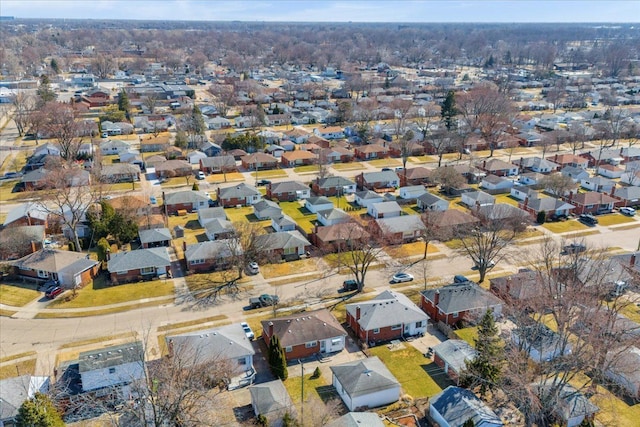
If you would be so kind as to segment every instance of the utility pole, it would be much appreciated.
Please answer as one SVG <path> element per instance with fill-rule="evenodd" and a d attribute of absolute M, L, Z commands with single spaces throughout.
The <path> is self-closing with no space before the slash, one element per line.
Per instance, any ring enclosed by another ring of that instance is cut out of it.
<path fill-rule="evenodd" d="M 303 363 L 300 359 L 299 361 L 301 366 L 301 419 L 303 423 L 304 421 L 304 368 Z"/>

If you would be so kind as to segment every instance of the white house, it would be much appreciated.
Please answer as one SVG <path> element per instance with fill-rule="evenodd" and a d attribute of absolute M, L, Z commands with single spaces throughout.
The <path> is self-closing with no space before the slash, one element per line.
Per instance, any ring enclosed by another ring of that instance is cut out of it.
<path fill-rule="evenodd" d="M 527 186 L 523 185 L 519 185 L 511 188 L 510 193 L 511 196 L 519 200 L 523 201 L 527 199 L 531 200 L 539 198 L 539 192 Z"/>
<path fill-rule="evenodd" d="M 616 165 L 610 164 L 601 164 L 597 169 L 597 174 L 607 178 L 620 178 L 624 170 Z"/>
<path fill-rule="evenodd" d="M 609 366 L 604 373 L 605 377 L 622 387 L 629 395 L 635 399 L 640 398 L 640 371 L 638 368 L 640 365 L 640 348 L 633 346 L 632 347 L 623 349 L 610 349 L 608 357 Z"/>
<path fill-rule="evenodd" d="M 461 202 L 470 208 L 480 207 L 487 206 L 491 205 L 495 203 L 495 197 L 487 193 L 480 191 L 473 191 L 471 192 L 462 193 Z"/>
<path fill-rule="evenodd" d="M 559 335 L 543 324 L 537 322 L 530 325 L 513 331 L 511 337 L 515 344 L 522 348 L 530 357 L 534 362 L 550 361 L 561 355 L 566 355 L 571 354 L 572 348 L 569 342 L 564 343 Z"/>
<path fill-rule="evenodd" d="M 603 177 L 595 176 L 597 177 L 591 177 L 580 180 L 580 186 L 588 190 L 593 191 L 610 194 L 617 184 L 615 182 Z"/>
<path fill-rule="evenodd" d="M 333 375 L 332 383 L 341 398 L 349 410 L 353 411 L 357 408 L 375 408 L 398 401 L 400 396 L 400 384 L 377 356 L 345 363 L 330 367 Z"/>
<path fill-rule="evenodd" d="M 325 226 L 328 226 L 352 221 L 354 219 L 342 209 L 337 209 L 331 208 L 331 209 L 319 211 L 317 213 L 317 218 L 320 223 Z"/>
<path fill-rule="evenodd" d="M 388 201 L 386 202 L 374 203 L 370 205 L 367 209 L 367 214 L 376 219 L 381 218 L 397 217 L 401 215 L 402 210 L 398 203 L 394 201 Z"/>
<path fill-rule="evenodd" d="M 513 181 L 509 179 L 504 178 L 494 175 L 488 175 L 484 177 L 480 184 L 480 187 L 485 189 L 494 191 L 505 190 L 509 190 L 513 185 Z"/>
<path fill-rule="evenodd" d="M 427 192 L 427 191 L 423 185 L 417 185 L 415 186 L 411 186 L 401 187 L 399 190 L 399 197 L 402 199 L 416 199 L 420 196 Z"/>
<path fill-rule="evenodd" d="M 333 209 L 333 202 L 326 197 L 322 196 L 318 197 L 310 197 L 305 200 L 305 207 L 308 211 L 312 213 L 316 213 L 320 211 L 324 211 Z"/>
<path fill-rule="evenodd" d="M 196 150 L 189 152 L 186 157 L 187 157 L 188 162 L 191 164 L 199 164 L 201 159 L 205 158 L 208 156 L 206 154 L 200 151 Z"/>
<path fill-rule="evenodd" d="M 335 126 L 330 126 L 322 128 L 314 128 L 313 132 L 318 136 L 329 140 L 336 139 L 340 139 L 345 137 L 343 128 Z"/>
<path fill-rule="evenodd" d="M 109 387 L 117 387 L 121 389 L 122 396 L 129 396 L 128 385 L 144 377 L 144 350 L 141 342 L 134 342 L 80 353 L 79 358 L 79 371 L 82 383 L 82 391 L 87 392 Z"/>
<path fill-rule="evenodd" d="M 359 191 L 355 193 L 355 203 L 359 205 L 368 209 L 372 204 L 376 203 L 380 203 L 384 201 L 383 196 L 373 191 L 369 190 L 362 190 L 364 191 Z"/>
<path fill-rule="evenodd" d="M 423 211 L 427 210 L 434 211 L 444 211 L 448 210 L 449 206 L 449 201 L 448 201 L 428 192 L 426 192 L 417 198 L 417 207 Z"/>
<path fill-rule="evenodd" d="M 296 229 L 297 223 L 290 217 L 286 215 L 281 216 L 276 218 L 271 218 L 271 224 L 273 228 L 276 232 L 290 231 L 294 231 Z"/>

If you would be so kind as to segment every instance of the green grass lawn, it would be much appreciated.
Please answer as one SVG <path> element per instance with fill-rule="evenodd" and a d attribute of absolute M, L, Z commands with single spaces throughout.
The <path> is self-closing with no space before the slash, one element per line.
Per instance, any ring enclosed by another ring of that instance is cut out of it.
<path fill-rule="evenodd" d="M 635 222 L 634 218 L 617 213 L 610 213 L 612 214 L 600 215 L 598 217 L 598 223 L 603 226 L 609 226 L 628 223 Z"/>
<path fill-rule="evenodd" d="M 261 170 L 256 174 L 255 170 L 252 174 L 251 174 L 253 178 L 258 180 L 262 179 L 287 177 L 288 176 L 285 170 L 277 169 L 273 169 L 275 170 Z M 256 177 L 257 174 L 257 179 Z"/>
<path fill-rule="evenodd" d="M 401 161 L 396 159 L 389 158 L 386 158 L 382 159 L 377 159 L 369 161 L 369 164 L 374 167 L 397 167 L 402 165 Z"/>
<path fill-rule="evenodd" d="M 310 212 L 297 201 L 291 202 L 280 202 L 280 206 L 282 209 L 283 213 L 291 217 L 305 232 L 309 233 L 313 231 L 315 220 L 317 219 L 317 215 Z"/>
<path fill-rule="evenodd" d="M 292 275 L 293 274 L 298 274 L 314 272 L 318 271 L 317 263 L 315 259 L 303 259 L 294 261 L 276 264 L 267 264 L 260 267 L 261 272 L 264 278 L 269 279 Z"/>
<path fill-rule="evenodd" d="M 359 162 L 352 162 L 348 163 L 340 163 L 332 164 L 331 167 L 332 168 L 338 171 L 359 170 L 363 169 L 365 168 L 364 164 L 363 164 Z"/>
<path fill-rule="evenodd" d="M 468 327 L 466 328 L 460 329 L 455 331 L 454 333 L 461 339 L 465 341 L 471 345 L 471 346 L 475 346 L 475 344 L 474 339 L 477 338 L 477 327 Z"/>
<path fill-rule="evenodd" d="M 289 375 L 288 379 L 284 383 L 285 387 L 296 407 L 297 412 L 300 413 L 302 401 L 308 402 L 310 398 L 313 403 L 319 404 L 327 398 L 337 394 L 331 385 L 329 381 L 322 376 L 312 379 L 312 370 L 305 367 L 305 375 L 301 377 L 297 375 L 293 377 L 294 373 L 299 373 L 301 368 L 299 365 L 293 365 L 288 367 Z M 313 406 L 305 405 L 306 411 L 313 411 Z M 304 381 L 304 396 L 302 393 L 303 383 Z"/>
<path fill-rule="evenodd" d="M 509 204 L 513 206 L 518 206 L 519 201 L 508 194 L 500 194 L 502 195 L 497 195 L 495 196 L 496 200 L 495 202 L 496 204 L 500 203 Z"/>
<path fill-rule="evenodd" d="M 42 293 L 35 290 L 36 286 L 33 284 L 27 284 L 18 283 L 14 284 L 0 284 L 0 302 L 3 304 L 15 307 L 19 307 L 23 306 L 37 298 L 43 295 Z"/>
<path fill-rule="evenodd" d="M 570 220 L 566 221 L 560 221 L 556 222 L 546 223 L 542 225 L 544 227 L 548 230 L 555 233 L 561 233 L 575 231 L 584 231 L 589 229 L 589 227 L 576 220 Z"/>
<path fill-rule="evenodd" d="M 311 173 L 318 172 L 319 167 L 317 166 L 319 165 L 303 165 L 305 166 L 300 166 L 293 168 L 294 172 L 299 173 Z"/>
<path fill-rule="evenodd" d="M 237 222 L 248 222 L 257 223 L 263 227 L 270 227 L 271 223 L 271 220 L 260 220 L 254 215 L 252 206 L 245 206 L 247 207 L 233 208 L 229 208 L 225 209 L 226 216 L 232 223 Z"/>
<path fill-rule="evenodd" d="M 385 345 L 371 348 L 368 351 L 371 355 L 378 356 L 401 384 L 403 392 L 415 398 L 431 397 L 438 393 L 450 383 L 440 368 L 431 360 L 427 358 L 411 345 L 404 343 L 405 348 L 400 350 L 392 351 Z"/>
<path fill-rule="evenodd" d="M 220 183 L 231 182 L 244 181 L 244 175 L 238 172 L 229 172 L 231 173 L 221 174 L 223 173 L 210 175 L 206 177 L 206 181 L 210 183 Z"/>
<path fill-rule="evenodd" d="M 54 300 L 47 308 L 76 308 L 97 307 L 105 305 L 134 301 L 145 298 L 149 298 L 172 295 L 174 290 L 173 280 L 160 280 L 111 286 L 108 285 L 104 276 L 100 276 L 94 280 L 92 284 L 78 291 L 77 297 L 67 302 L 64 297 Z"/>
<path fill-rule="evenodd" d="M 0 380 L 22 375 L 29 374 L 33 375 L 35 372 L 36 358 L 31 358 L 33 359 L 29 359 L 10 364 L 0 367 Z"/>
<path fill-rule="evenodd" d="M 417 204 L 410 204 L 406 205 L 402 205 L 401 208 L 404 213 L 411 215 L 419 215 L 422 213 L 418 207 L 417 208 Z"/>

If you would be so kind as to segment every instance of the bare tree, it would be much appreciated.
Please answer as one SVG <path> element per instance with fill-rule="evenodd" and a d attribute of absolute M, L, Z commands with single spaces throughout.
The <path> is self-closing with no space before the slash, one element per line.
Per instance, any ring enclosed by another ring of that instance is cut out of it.
<path fill-rule="evenodd" d="M 23 136 L 28 128 L 29 121 L 29 117 L 35 107 L 35 99 L 27 93 L 20 91 L 15 96 L 13 102 L 14 114 L 13 118 L 17 128 L 19 136 Z"/>
<path fill-rule="evenodd" d="M 555 114 L 558 108 L 561 104 L 566 94 L 566 89 L 565 80 L 562 78 L 556 80 L 555 85 L 548 90 L 545 97 L 547 101 L 553 105 L 553 113 Z"/>
<path fill-rule="evenodd" d="M 219 84 L 212 84 L 208 90 L 214 97 L 214 104 L 219 114 L 223 117 L 225 117 L 229 111 L 230 108 L 234 105 L 235 95 L 235 91 L 233 85 Z"/>
<path fill-rule="evenodd" d="M 114 66 L 114 62 L 112 57 L 105 55 L 101 54 L 97 54 L 93 61 L 91 63 L 92 70 L 98 78 L 105 79 L 112 70 Z"/>
<path fill-rule="evenodd" d="M 146 107 L 149 112 L 149 114 L 155 114 L 155 111 L 157 107 L 158 102 L 158 98 L 155 94 L 151 94 L 149 95 L 144 97 L 142 101 L 144 106 Z M 154 130 L 155 128 L 156 122 L 154 119 L 153 123 L 154 125 Z"/>
<path fill-rule="evenodd" d="M 555 198 L 561 197 L 565 195 L 572 190 L 576 188 L 576 184 L 571 177 L 563 175 L 560 173 L 553 173 L 546 176 L 542 179 L 540 183 L 544 189 L 551 193 Z"/>
<path fill-rule="evenodd" d="M 430 144 L 434 152 L 434 154 L 438 156 L 438 168 L 441 167 L 442 160 L 444 153 L 455 152 L 458 147 L 458 140 L 459 136 L 456 130 L 450 131 L 443 128 L 434 132 L 430 132 L 427 138 L 428 143 Z"/>
<path fill-rule="evenodd" d="M 434 170 L 432 174 L 432 178 L 434 182 L 438 183 L 441 187 L 442 191 L 447 194 L 451 194 L 452 190 L 458 188 L 466 183 L 466 179 L 454 168 L 449 166 L 443 166 L 445 167 L 440 167 Z"/>
<path fill-rule="evenodd" d="M 59 146 L 61 151 L 61 157 L 66 160 L 76 160 L 82 140 L 80 135 L 81 131 L 80 125 L 77 119 L 77 113 L 71 105 L 54 102 L 48 102 L 43 108 L 47 118 L 44 127 L 46 132 L 50 137 L 55 139 Z"/>

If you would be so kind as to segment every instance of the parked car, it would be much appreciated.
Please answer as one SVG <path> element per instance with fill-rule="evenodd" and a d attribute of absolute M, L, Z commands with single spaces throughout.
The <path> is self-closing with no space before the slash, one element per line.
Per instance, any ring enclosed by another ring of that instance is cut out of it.
<path fill-rule="evenodd" d="M 612 300 L 622 295 L 626 292 L 627 287 L 627 283 L 628 282 L 619 280 L 614 283 L 614 284 L 613 288 L 611 290 L 608 295 L 608 300 Z"/>
<path fill-rule="evenodd" d="M 249 305 L 251 309 L 264 307 L 271 306 L 275 305 L 279 303 L 279 297 L 276 295 L 263 294 L 258 297 L 250 298 L 249 301 Z"/>
<path fill-rule="evenodd" d="M 196 174 L 196 178 L 199 180 L 204 180 L 206 177 L 205 173 L 202 171 L 198 171 Z"/>
<path fill-rule="evenodd" d="M 247 338 L 251 341 L 255 338 L 254 332 L 252 330 L 249 325 L 245 322 L 241 322 L 240 324 L 242 327 Z"/>
<path fill-rule="evenodd" d="M 579 217 L 579 221 L 587 225 L 591 226 L 595 226 L 598 222 L 597 218 L 594 216 L 590 214 L 581 214 Z"/>
<path fill-rule="evenodd" d="M 154 205 L 157 204 L 157 198 L 154 196 L 150 196 L 150 203 Z"/>
<path fill-rule="evenodd" d="M 56 297 L 57 296 L 63 292 L 63 290 L 61 287 L 57 286 L 50 288 L 46 291 L 45 292 L 45 296 L 50 299 L 55 299 Z"/>
<path fill-rule="evenodd" d="M 567 254 L 580 253 L 586 251 L 586 245 L 579 243 L 570 243 L 572 244 L 563 247 L 562 255 L 563 254 Z"/>
<path fill-rule="evenodd" d="M 385 167 L 380 170 L 382 171 L 391 171 L 391 168 Z"/>
<path fill-rule="evenodd" d="M 455 284 L 456 283 L 465 283 L 470 281 L 469 279 L 462 275 L 455 275 L 453 280 Z"/>
<path fill-rule="evenodd" d="M 633 208 L 629 207 L 622 207 L 624 208 L 620 208 L 620 213 L 629 216 L 635 216 L 636 212 L 637 211 Z"/>
<path fill-rule="evenodd" d="M 248 273 L 254 275 L 259 273 L 259 265 L 255 262 L 250 262 L 247 267 L 247 271 L 250 272 Z"/>
<path fill-rule="evenodd" d="M 269 180 L 264 179 L 257 181 L 256 186 L 265 186 L 272 183 L 271 182 L 270 180 Z"/>
<path fill-rule="evenodd" d="M 357 281 L 353 279 L 348 279 L 350 280 L 345 280 L 341 289 L 342 292 L 346 292 L 353 291 L 358 289 L 358 283 Z"/>
<path fill-rule="evenodd" d="M 484 261 L 484 259 L 479 259 L 477 263 L 472 267 L 472 270 L 478 270 L 480 265 L 485 264 Z M 495 266 L 495 262 L 493 260 L 489 260 L 486 264 L 486 267 L 489 269 L 493 268 Z"/>
<path fill-rule="evenodd" d="M 393 283 L 397 283 L 413 281 L 414 277 L 410 274 L 405 272 L 400 272 L 395 274 L 392 278 L 391 282 Z"/>

